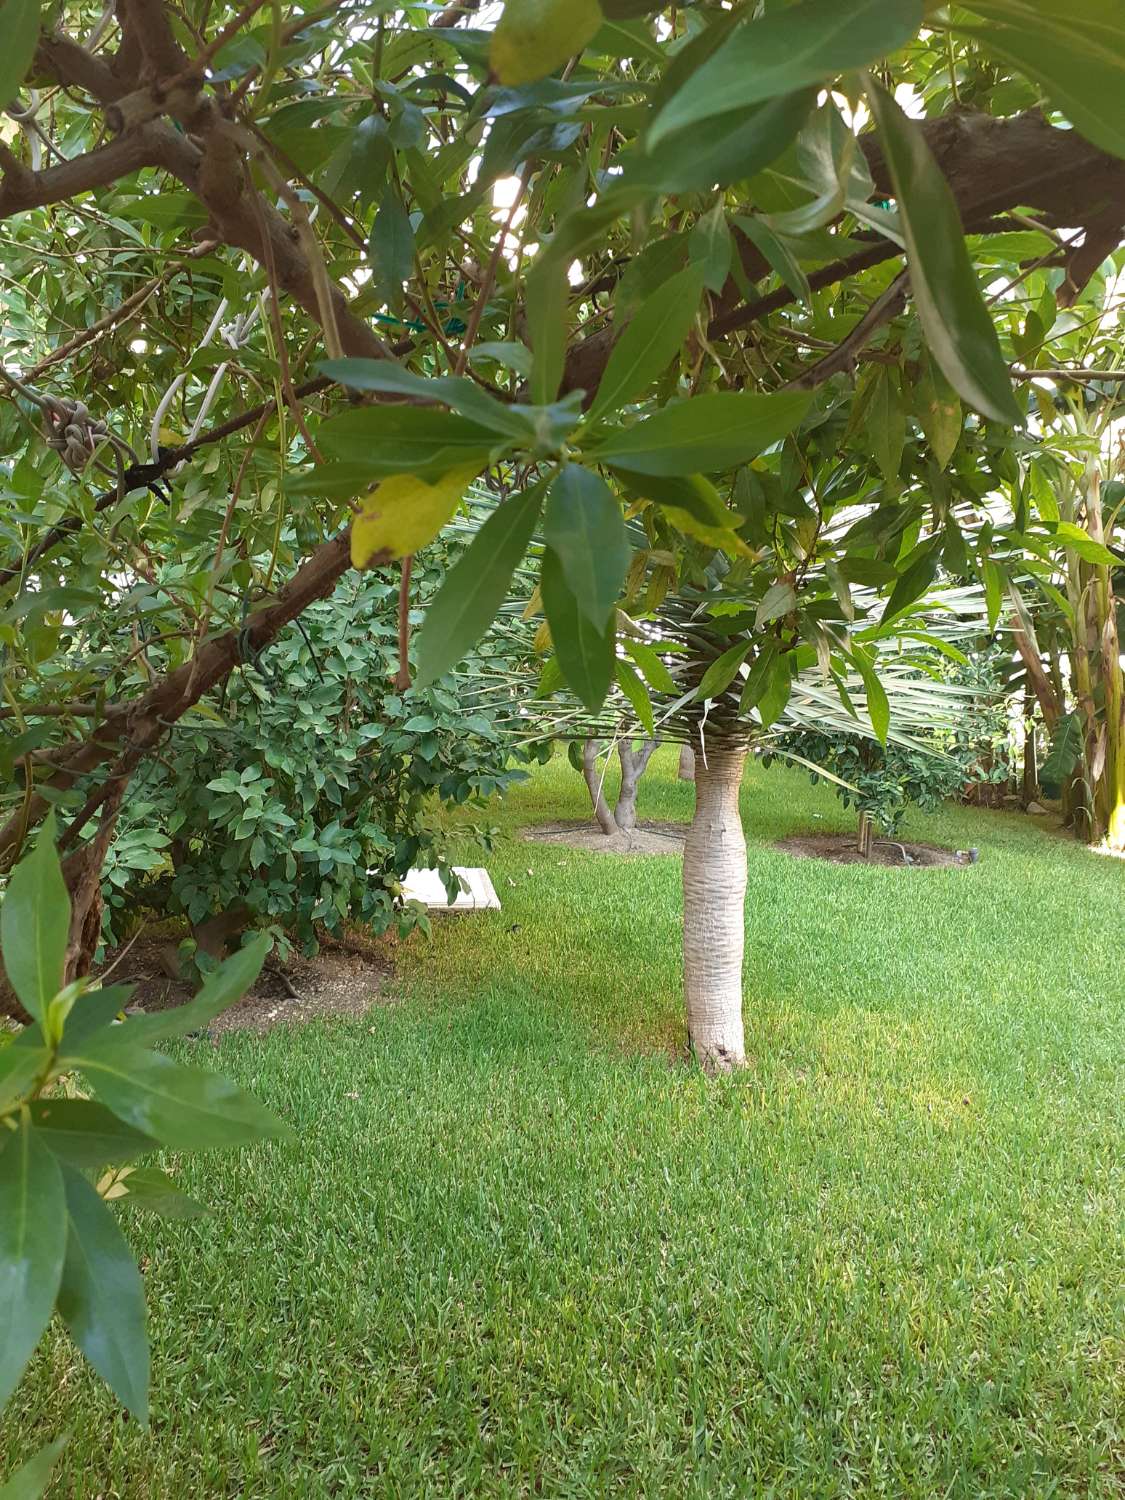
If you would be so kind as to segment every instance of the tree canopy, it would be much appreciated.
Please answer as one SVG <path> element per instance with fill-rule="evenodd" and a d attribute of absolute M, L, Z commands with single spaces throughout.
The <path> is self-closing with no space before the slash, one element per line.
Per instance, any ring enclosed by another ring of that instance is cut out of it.
<path fill-rule="evenodd" d="M 528 0 L 451 6 L 131 0 L 106 7 L 3 0 L 0 154 L 4 339 L 2 582 L 6 763 L 13 773 L 0 856 L 10 862 L 51 803 L 63 806 L 71 892 L 98 867 L 130 775 L 233 669 L 253 670 L 283 631 L 355 565 L 384 568 L 429 543 L 482 474 L 502 499 L 426 616 L 418 645 L 423 684 L 441 678 L 485 630 L 534 536 L 539 593 L 560 675 L 594 709 L 615 675 L 617 632 L 686 585 L 744 632 L 742 717 L 785 702 L 797 672 L 858 673 L 877 704 L 877 647 L 941 577 L 982 583 L 995 625 L 1013 580 L 1044 580 L 1067 550 L 1093 569 L 1116 565 L 1081 479 L 1098 444 L 1072 440 L 1044 461 L 1051 432 L 1092 401 L 1117 404 L 1116 285 L 1125 225 L 1125 25 L 1113 0 L 1077 0 L 1063 12 L 1032 0 L 982 0 L 948 8 L 911 0 L 653 6 L 634 0 Z M 1064 515 L 1056 497 L 1061 475 L 1081 496 Z M 1123 737 L 1107 719 L 1111 764 Z M 94 647 L 92 618 L 114 626 Z"/>

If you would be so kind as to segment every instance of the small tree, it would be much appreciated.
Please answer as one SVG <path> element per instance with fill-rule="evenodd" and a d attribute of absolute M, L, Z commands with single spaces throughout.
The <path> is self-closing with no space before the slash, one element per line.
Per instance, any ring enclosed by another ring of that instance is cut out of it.
<path fill-rule="evenodd" d="M 582 772 L 598 826 L 608 838 L 623 837 L 627 840 L 637 826 L 637 798 L 640 783 L 651 757 L 660 744 L 658 739 L 636 739 L 629 734 L 606 748 L 601 739 L 591 738 L 570 744 L 568 752 L 573 765 Z M 615 748 L 620 767 L 620 779 L 618 795 L 612 809 L 605 795 L 604 786 L 609 757 Z"/>

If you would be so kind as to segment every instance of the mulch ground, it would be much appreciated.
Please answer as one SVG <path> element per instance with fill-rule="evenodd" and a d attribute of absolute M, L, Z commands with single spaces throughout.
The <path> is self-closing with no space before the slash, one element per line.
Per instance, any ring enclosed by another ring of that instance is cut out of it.
<path fill-rule="evenodd" d="M 957 851 L 933 844 L 879 840 L 873 842 L 869 858 L 865 858 L 857 849 L 855 836 L 850 834 L 809 834 L 789 837 L 776 842 L 774 848 L 797 857 L 814 858 L 841 865 L 871 865 L 902 868 L 924 868 L 962 866 L 971 862 L 966 851 Z"/>

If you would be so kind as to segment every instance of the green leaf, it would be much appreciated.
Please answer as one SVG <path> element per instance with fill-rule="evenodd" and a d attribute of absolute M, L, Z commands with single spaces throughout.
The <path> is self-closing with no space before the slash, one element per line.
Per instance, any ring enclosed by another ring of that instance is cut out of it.
<path fill-rule="evenodd" d="M 797 427 L 809 408 L 812 394 L 803 392 L 780 392 L 766 395 L 727 392 L 702 395 L 674 403 L 631 426 L 617 429 L 604 436 L 591 456 L 638 473 L 660 476 L 720 472 L 755 457 Z"/>
<path fill-rule="evenodd" d="M 0 31 L 5 43 L 0 54 L 0 112 L 13 102 L 25 77 L 31 68 L 39 37 L 41 18 L 40 0 L 0 0 Z"/>
<path fill-rule="evenodd" d="M 428 608 L 418 636 L 417 687 L 426 688 L 457 664 L 485 633 L 504 600 L 515 568 L 527 550 L 542 506 L 544 487 L 540 482 L 501 503 L 485 521 L 468 548 L 447 576 Z"/>
<path fill-rule="evenodd" d="M 714 293 L 720 292 L 730 274 L 731 254 L 731 239 L 721 195 L 710 211 L 697 221 L 689 236 L 689 254 L 693 263 L 702 273 L 705 286 Z"/>
<path fill-rule="evenodd" d="M 875 735 L 882 744 L 886 745 L 890 721 L 890 707 L 887 693 L 876 672 L 872 660 L 862 648 L 858 646 L 848 655 L 862 677 L 865 691 L 868 715 Z"/>
<path fill-rule="evenodd" d="M 740 714 L 745 715 L 758 705 L 769 687 L 777 650 L 776 642 L 766 641 L 751 665 L 741 695 L 739 708 Z M 788 666 L 785 673 L 788 677 Z"/>
<path fill-rule="evenodd" d="M 784 239 L 775 234 L 762 218 L 746 215 L 736 215 L 733 221 L 751 241 L 793 294 L 807 304 L 811 303 L 811 291 L 807 276 Z"/>
<path fill-rule="evenodd" d="M 631 665 L 622 658 L 615 658 L 615 670 L 618 683 L 630 703 L 639 722 L 650 736 L 655 736 L 655 725 L 651 701 L 643 683 Z"/>
<path fill-rule="evenodd" d="M 124 1208 L 135 1207 L 152 1211 L 165 1218 L 184 1219 L 205 1216 L 209 1211 L 206 1207 L 179 1190 L 168 1175 L 156 1167 L 144 1167 L 130 1171 L 115 1182 L 111 1196 Z"/>
<path fill-rule="evenodd" d="M 986 27 L 965 26 L 957 28 L 972 35 L 984 51 L 998 55 L 1043 85 L 1052 104 L 1061 111 L 1088 140 L 1115 156 L 1125 157 L 1125 25 L 1119 5 L 1095 0 L 1074 0 L 1063 8 L 1031 3 L 993 3 L 989 0 L 970 0 L 970 8 L 989 23 Z"/>
<path fill-rule="evenodd" d="M 419 397 L 430 402 L 439 402 L 497 434 L 527 440 L 532 434 L 532 429 L 525 418 L 488 393 L 467 377 L 422 377 L 388 360 L 352 358 L 321 362 L 317 367 L 319 372 L 351 389 Z"/>
<path fill-rule="evenodd" d="M 59 1164 L 28 1124 L 22 1123 L 0 1148 L 0 1410 L 8 1401 L 51 1316 L 61 1276 L 66 1242 L 66 1220 L 63 1184 Z"/>
<path fill-rule="evenodd" d="M 546 76 L 584 48 L 602 26 L 604 17 L 597 0 L 505 0 L 503 12 L 493 32 L 489 58 L 492 70 L 503 84 L 511 86 L 529 83 Z"/>
<path fill-rule="evenodd" d="M 0 909 L 0 928 L 4 965 L 9 981 L 28 1012 L 42 1022 L 48 1004 L 62 986 L 70 916 L 70 903 L 55 846 L 55 818 L 52 810 L 42 824 L 34 849 L 13 869 Z"/>
<path fill-rule="evenodd" d="M 667 667 L 654 648 L 637 641 L 626 639 L 623 644 L 636 662 L 649 685 L 657 692 L 671 694 L 675 692 L 675 683 Z"/>
<path fill-rule="evenodd" d="M 67 1066 L 83 1070 L 101 1101 L 120 1119 L 175 1151 L 237 1146 L 264 1138 L 287 1134 L 289 1129 L 253 1097 L 220 1075 L 182 1067 L 163 1055 L 124 1041 L 118 1028 L 93 1040 L 77 1053 L 66 1057 Z"/>
<path fill-rule="evenodd" d="M 868 408 L 867 431 L 872 452 L 888 485 L 896 485 L 899 477 L 906 434 L 905 414 L 900 400 L 895 371 L 888 367 L 880 367 L 875 377 Z"/>
<path fill-rule="evenodd" d="M 788 704 L 792 689 L 791 657 L 786 653 L 772 659 L 766 671 L 766 681 L 764 689 L 757 703 L 757 709 L 762 727 L 768 728 L 779 719 Z"/>
<path fill-rule="evenodd" d="M 566 464 L 549 486 L 544 517 L 544 539 L 559 563 L 580 610 L 596 630 L 602 628 L 618 598 L 629 563 L 630 551 L 620 504 L 599 475 L 577 464 Z"/>
<path fill-rule="evenodd" d="M 66 1047 L 72 1047 L 88 1036 L 111 1024 L 125 1008 L 134 993 L 134 985 L 114 985 L 88 990 L 78 998 L 66 1019 L 64 1031 Z"/>
<path fill-rule="evenodd" d="M 1090 536 L 1088 532 L 1076 524 L 1060 520 L 1055 527 L 1055 536 L 1066 545 L 1068 549 L 1087 562 L 1115 568 L 1121 565 L 1121 559 L 1102 544 Z"/>
<path fill-rule="evenodd" d="M 933 363 L 927 358 L 922 372 L 914 388 L 914 410 L 939 469 L 944 469 L 955 451 L 962 430 L 963 420 L 961 405 L 956 393 Z"/>
<path fill-rule="evenodd" d="M 4 1113 L 26 1096 L 40 1074 L 45 1074 L 53 1055 L 52 1050 L 44 1046 L 17 1046 L 10 1044 L 0 1050 L 0 1114 Z"/>
<path fill-rule="evenodd" d="M 566 350 L 566 322 L 568 287 L 566 263 L 562 257 L 540 253 L 526 279 L 526 317 L 528 337 L 532 352 L 531 395 L 534 402 L 543 405 L 555 400 L 562 377 Z"/>
<path fill-rule="evenodd" d="M 321 424 L 317 439 L 326 456 L 356 468 L 349 472 L 349 480 L 362 473 L 368 481 L 407 474 L 422 480 L 432 480 L 456 468 L 477 461 L 482 468 L 500 444 L 494 432 L 459 415 L 432 408 L 384 404 L 347 409 Z"/>
<path fill-rule="evenodd" d="M 773 162 L 794 141 L 816 99 L 816 90 L 803 90 L 743 109 L 732 111 L 710 119 L 705 133 L 693 125 L 664 137 L 655 153 L 635 156 L 625 168 L 622 183 L 631 186 L 641 184 L 668 195 L 707 190 L 752 178 Z"/>
<path fill-rule="evenodd" d="M 986 308 L 965 243 L 957 207 L 945 177 L 932 155 L 919 125 L 907 117 L 892 97 L 879 86 L 870 82 L 868 95 L 894 186 L 906 244 L 912 294 L 926 340 L 938 366 L 961 397 L 980 414 L 1011 426 L 1024 421 L 1011 390 L 1009 375 L 992 321 Z"/>
<path fill-rule="evenodd" d="M 696 318 L 703 286 L 703 272 L 693 265 L 674 275 L 643 303 L 615 342 L 588 416 L 591 423 L 618 409 L 647 388 L 681 351 Z"/>
<path fill-rule="evenodd" d="M 936 574 L 939 554 L 937 548 L 932 548 L 919 558 L 899 577 L 881 617 L 881 625 L 885 625 L 925 593 Z"/>
<path fill-rule="evenodd" d="M 121 1121 L 104 1106 L 93 1100 L 64 1098 L 40 1098 L 30 1105 L 31 1120 L 45 1145 L 62 1161 L 82 1170 L 97 1170 L 105 1166 L 123 1164 L 157 1148 L 157 1142 Z"/>
<path fill-rule="evenodd" d="M 145 1327 L 144 1293 L 141 1277 L 130 1249 L 110 1210 L 81 1173 L 70 1166 L 63 1167 L 68 1225 L 66 1254 L 58 1296 L 58 1310 L 76 1345 L 117 1396 L 143 1426 L 148 1422 L 149 1350 Z"/>
<path fill-rule="evenodd" d="M 1006 579 L 1003 570 L 992 559 L 986 559 L 982 565 L 982 576 L 985 589 L 989 632 L 995 631 L 1002 605 Z"/>
<path fill-rule="evenodd" d="M 1083 726 L 1081 716 L 1077 713 L 1070 713 L 1060 718 L 1052 734 L 1048 754 L 1040 769 L 1041 781 L 1061 787 L 1081 765 L 1083 754 Z"/>
<path fill-rule="evenodd" d="M 708 61 L 694 71 L 657 115 L 649 136 L 651 147 L 674 131 L 724 113 L 822 82 L 843 72 L 860 68 L 906 45 L 916 34 L 923 20 L 923 0 L 854 0 L 846 5 L 837 0 L 806 0 L 798 4 L 739 25 Z"/>
<path fill-rule="evenodd" d="M 729 687 L 746 657 L 752 648 L 752 643 L 748 640 L 740 640 L 730 647 L 717 658 L 709 664 L 695 693 L 695 700 L 716 699 Z"/>
<path fill-rule="evenodd" d="M 374 221 L 369 241 L 368 252 L 377 283 L 395 297 L 400 293 L 403 283 L 411 278 L 414 268 L 414 231 L 395 185 L 387 182 Z"/>
<path fill-rule="evenodd" d="M 155 1042 L 205 1029 L 213 1019 L 239 1000 L 254 984 L 273 945 L 273 939 L 268 932 L 260 932 L 248 943 L 225 960 L 209 975 L 197 995 L 188 1004 L 145 1015 L 128 1018 L 118 1034 L 122 1043 L 149 1046 Z"/>
<path fill-rule="evenodd" d="M 758 606 L 755 618 L 755 627 L 759 628 L 794 611 L 797 606 L 796 594 L 792 584 L 787 582 L 774 582 L 766 592 Z"/>
<path fill-rule="evenodd" d="M 601 631 L 589 622 L 569 585 L 561 562 L 549 548 L 544 551 L 541 575 L 541 589 L 545 611 L 557 657 L 568 684 L 587 708 L 593 712 L 600 707 L 608 691 L 613 672 L 615 631 L 609 618 Z"/>
<path fill-rule="evenodd" d="M 69 1435 L 65 1434 L 43 1448 L 9 1477 L 0 1488 L 0 1500 L 41 1500 L 51 1479 L 58 1460 L 66 1445 Z"/>

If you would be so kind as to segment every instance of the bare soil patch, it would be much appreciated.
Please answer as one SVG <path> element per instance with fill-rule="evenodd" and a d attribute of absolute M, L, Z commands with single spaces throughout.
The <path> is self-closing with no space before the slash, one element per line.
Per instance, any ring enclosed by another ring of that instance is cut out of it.
<path fill-rule="evenodd" d="M 777 842 L 774 848 L 798 857 L 819 859 L 841 865 L 868 865 L 902 868 L 926 868 L 960 866 L 970 863 L 968 857 L 959 857 L 958 851 L 934 844 L 879 840 L 873 843 L 869 859 L 863 857 L 857 848 L 854 836 L 847 834 L 810 834 L 788 837 Z"/>
<path fill-rule="evenodd" d="M 234 1031 L 266 1032 L 280 1024 L 302 1024 L 316 1019 L 360 1017 L 375 1005 L 387 1003 L 386 986 L 394 971 L 390 956 L 373 944 L 364 944 L 362 952 L 328 946 L 310 959 L 293 954 L 282 968 L 271 958 L 253 988 L 234 1005 L 210 1022 L 208 1030 L 213 1037 Z M 199 987 L 167 976 L 168 941 L 141 939 L 125 952 L 112 974 L 112 982 L 136 985 L 130 1005 L 148 1012 L 164 1010 L 186 1003 Z M 109 954 L 101 971 L 111 968 L 117 955 Z"/>
<path fill-rule="evenodd" d="M 622 856 L 649 855 L 682 855 L 688 825 L 670 821 L 650 821 L 637 824 L 636 828 L 627 834 L 605 835 L 593 822 L 563 822 L 533 826 L 521 831 L 526 840 L 569 847 L 584 851 Z"/>

